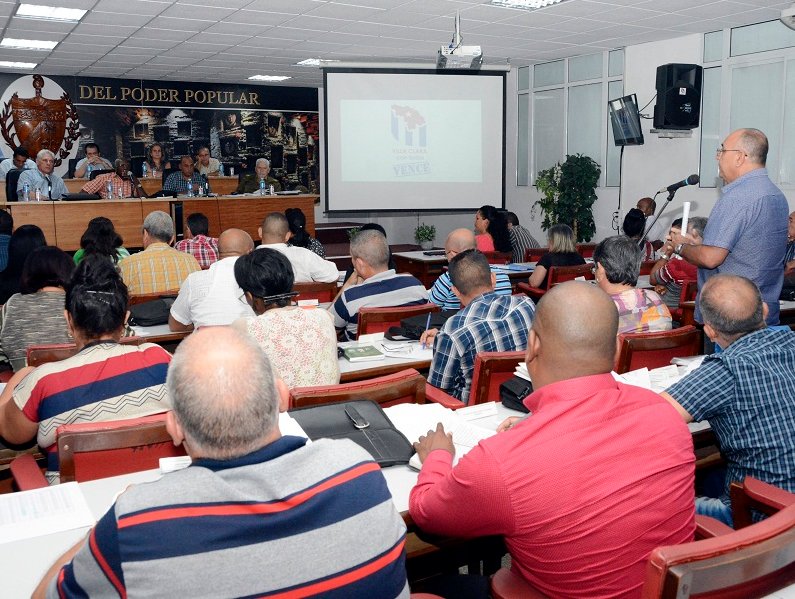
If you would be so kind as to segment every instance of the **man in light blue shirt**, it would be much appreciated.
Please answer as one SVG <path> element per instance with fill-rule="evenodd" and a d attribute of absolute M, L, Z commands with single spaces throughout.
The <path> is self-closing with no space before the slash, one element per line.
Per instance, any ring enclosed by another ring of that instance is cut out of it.
<path fill-rule="evenodd" d="M 36 167 L 35 161 L 30 160 L 28 152 L 24 147 L 16 147 L 11 158 L 5 159 L 0 162 L 0 179 L 4 180 L 8 172 L 13 169 L 23 170 L 26 169 L 32 169 Z"/>
<path fill-rule="evenodd" d="M 50 150 L 42 149 L 36 156 L 36 168 L 24 171 L 19 178 L 17 186 L 17 191 L 20 202 L 23 197 L 23 190 L 26 183 L 29 187 L 29 200 L 35 200 L 35 192 L 38 188 L 42 200 L 60 200 L 68 191 L 61 177 L 53 173 L 55 160 L 54 154 Z"/>

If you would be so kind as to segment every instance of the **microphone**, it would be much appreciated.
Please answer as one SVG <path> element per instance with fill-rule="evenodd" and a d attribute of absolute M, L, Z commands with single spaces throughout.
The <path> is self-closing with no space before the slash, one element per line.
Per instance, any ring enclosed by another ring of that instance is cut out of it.
<path fill-rule="evenodd" d="M 684 180 L 671 185 L 660 189 L 658 193 L 674 193 L 680 188 L 686 186 L 699 184 L 700 179 L 697 174 L 692 174 Z"/>

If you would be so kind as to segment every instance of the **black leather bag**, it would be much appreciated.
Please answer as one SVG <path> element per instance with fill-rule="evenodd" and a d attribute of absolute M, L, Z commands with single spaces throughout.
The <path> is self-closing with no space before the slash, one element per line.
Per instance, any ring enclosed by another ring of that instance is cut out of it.
<path fill-rule="evenodd" d="M 514 376 L 500 385 L 500 396 L 502 404 L 507 408 L 529 414 L 529 410 L 524 406 L 523 401 L 533 390 L 532 383 L 518 376 Z"/>
<path fill-rule="evenodd" d="M 406 437 L 396 429 L 378 403 L 368 400 L 350 401 L 295 409 L 290 411 L 290 416 L 296 420 L 310 439 L 328 438 L 333 439 L 347 438 L 357 443 L 367 451 L 380 466 L 384 467 L 399 464 L 407 464 L 414 453 L 414 449 Z"/>
<path fill-rule="evenodd" d="M 160 298 L 139 304 L 130 307 L 130 316 L 129 323 L 133 326 L 154 326 L 168 323 L 170 309 L 175 300 L 174 296 L 165 296 Z"/>

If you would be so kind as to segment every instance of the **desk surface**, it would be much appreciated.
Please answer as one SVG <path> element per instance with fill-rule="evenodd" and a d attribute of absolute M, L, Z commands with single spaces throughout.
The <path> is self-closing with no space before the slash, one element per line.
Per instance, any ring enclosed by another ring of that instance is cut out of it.
<path fill-rule="evenodd" d="M 413 368 L 422 372 L 430 368 L 431 359 L 418 359 L 410 357 L 400 357 L 386 356 L 383 360 L 359 362 L 351 362 L 343 357 L 339 359 L 339 366 L 341 377 L 340 382 L 345 383 L 354 381 L 363 380 L 395 373 L 408 368 Z M 344 342 L 337 345 L 341 347 L 348 347 L 356 345 L 356 342 Z M 379 341 L 372 343 L 381 349 Z"/>

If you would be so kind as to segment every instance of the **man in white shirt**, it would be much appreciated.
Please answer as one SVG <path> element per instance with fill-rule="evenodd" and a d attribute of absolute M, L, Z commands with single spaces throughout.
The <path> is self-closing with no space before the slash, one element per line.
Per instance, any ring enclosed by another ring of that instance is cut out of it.
<path fill-rule="evenodd" d="M 268 247 L 283 253 L 289 260 L 293 268 L 296 283 L 307 282 L 329 282 L 336 281 L 340 275 L 335 263 L 324 259 L 306 248 L 286 245 L 290 234 L 288 222 L 283 213 L 274 212 L 267 215 L 258 231 L 263 244 L 256 248 Z"/>
<path fill-rule="evenodd" d="M 234 267 L 238 257 L 250 253 L 254 248 L 254 243 L 249 234 L 239 229 L 228 229 L 221 234 L 218 240 L 219 252 L 219 260 L 211 265 L 208 269 L 191 273 L 182 284 L 177 298 L 170 310 L 169 327 L 171 331 L 187 331 L 204 326 L 228 325 L 239 318 L 255 316 L 235 278 Z"/>
<path fill-rule="evenodd" d="M 85 153 L 85 157 L 76 163 L 74 174 L 74 178 L 90 178 L 90 174 L 92 170 L 99 170 L 114 169 L 109 161 L 101 157 L 101 153 L 99 147 L 96 143 L 87 143 L 84 149 Z"/>
<path fill-rule="evenodd" d="M 36 168 L 36 163 L 32 160 L 30 160 L 28 150 L 20 146 L 14 149 L 12 158 L 3 159 L 0 163 L 0 179 L 4 180 L 9 170 L 14 169 L 18 169 L 20 170 Z"/>
<path fill-rule="evenodd" d="M 197 155 L 196 170 L 201 174 L 207 176 L 215 176 L 219 175 L 220 168 L 220 164 L 219 160 L 210 156 L 210 151 L 207 146 L 203 146 L 198 150 Z"/>

